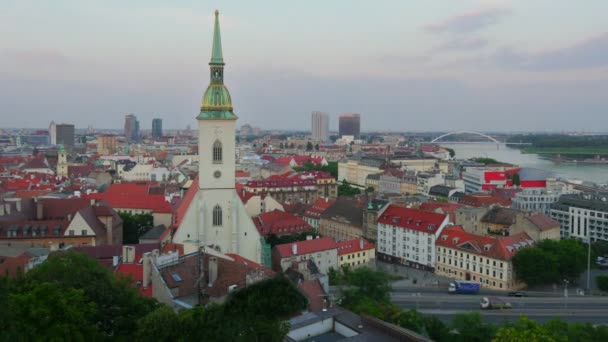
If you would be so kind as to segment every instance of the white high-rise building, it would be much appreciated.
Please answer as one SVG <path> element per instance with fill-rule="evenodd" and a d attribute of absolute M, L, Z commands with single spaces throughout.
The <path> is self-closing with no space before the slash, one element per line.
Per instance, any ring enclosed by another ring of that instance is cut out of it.
<path fill-rule="evenodd" d="M 317 139 L 323 141 L 329 141 L 329 117 L 327 113 L 317 111 L 313 111 L 311 116 L 311 120 L 312 128 L 311 126 L 312 136 L 313 139 Z"/>
<path fill-rule="evenodd" d="M 262 261 L 262 239 L 257 229 L 235 189 L 235 146 L 236 142 L 235 131 L 237 117 L 234 113 L 230 95 L 223 82 L 224 63 L 222 53 L 218 14 L 216 10 L 212 55 L 210 64 L 211 81 L 203 97 L 200 112 L 198 116 L 199 168 L 197 192 L 190 203 L 173 238 L 173 242 L 184 244 L 184 253 L 196 252 L 200 247 L 216 249 L 223 253 L 235 253 L 256 262 L 262 262 L 269 266 L 270 260 L 269 252 Z"/>
<path fill-rule="evenodd" d="M 49 126 L 49 134 L 50 144 L 52 145 L 56 145 L 57 143 L 57 136 L 56 125 L 54 121 L 51 121 L 50 125 Z"/>

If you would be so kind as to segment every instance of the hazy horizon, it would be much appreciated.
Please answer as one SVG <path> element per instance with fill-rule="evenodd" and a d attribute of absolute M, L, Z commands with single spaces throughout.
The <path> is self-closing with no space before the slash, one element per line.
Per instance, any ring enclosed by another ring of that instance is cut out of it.
<path fill-rule="evenodd" d="M 6 33 L 0 48 L 0 120 L 5 127 L 47 127 L 50 121 L 73 123 L 78 128 L 110 126 L 109 130 L 123 127 L 125 113 L 135 113 L 142 129 L 150 129 L 152 118 L 162 117 L 164 129 L 195 129 L 200 99 L 207 85 L 214 8 L 219 8 L 226 71 L 225 78 L 241 125 L 247 123 L 266 129 L 310 129 L 310 112 L 318 110 L 330 113 L 330 128 L 335 131 L 339 113 L 360 112 L 362 131 L 450 131 L 454 130 L 499 131 L 604 131 L 607 126 L 608 56 L 608 1 L 590 0 L 583 4 L 569 1 L 474 0 L 434 3 L 390 1 L 366 2 L 349 1 L 290 3 L 272 0 L 264 3 L 237 1 L 231 3 L 186 1 L 175 4 L 169 1 L 61 1 L 8 0 L 0 4 L 0 30 Z"/>

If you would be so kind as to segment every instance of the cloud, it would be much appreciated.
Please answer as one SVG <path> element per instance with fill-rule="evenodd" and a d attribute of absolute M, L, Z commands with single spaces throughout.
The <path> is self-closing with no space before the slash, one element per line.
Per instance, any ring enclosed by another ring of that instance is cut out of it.
<path fill-rule="evenodd" d="M 468 33 L 478 31 L 493 24 L 497 23 L 499 19 L 510 13 L 510 11 L 504 8 L 489 8 L 485 9 L 480 9 L 455 15 L 447 18 L 438 23 L 432 24 L 427 26 L 428 31 L 436 33 L 443 33 L 445 32 L 457 34 Z"/>
<path fill-rule="evenodd" d="M 494 56 L 495 61 L 499 66 L 516 69 L 532 71 L 549 71 L 579 69 L 583 69 L 601 67 L 608 67 L 608 60 L 606 57 L 608 54 L 608 32 L 600 35 L 581 41 L 570 46 L 560 48 L 536 53 L 529 53 L 516 51 L 512 48 L 504 48 L 498 51 Z"/>
<path fill-rule="evenodd" d="M 52 65 L 56 66 L 61 65 L 66 65 L 72 62 L 66 55 L 58 51 L 39 49 L 26 49 L 24 50 L 6 50 L 0 51 L 0 56 L 8 60 L 22 64 L 29 65 Z"/>
<path fill-rule="evenodd" d="M 477 37 L 469 38 L 459 38 L 461 37 L 455 39 L 449 40 L 443 44 L 438 46 L 434 49 L 435 51 L 450 50 L 475 50 L 483 48 L 487 46 L 488 42 L 486 39 Z"/>

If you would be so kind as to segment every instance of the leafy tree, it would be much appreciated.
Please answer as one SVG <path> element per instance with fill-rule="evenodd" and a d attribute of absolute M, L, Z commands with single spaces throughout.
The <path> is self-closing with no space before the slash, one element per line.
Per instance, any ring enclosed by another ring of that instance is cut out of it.
<path fill-rule="evenodd" d="M 520 280 L 524 281 L 529 286 L 534 286 L 559 281 L 559 272 L 557 262 L 557 258 L 538 247 L 530 247 L 519 250 L 512 260 L 516 276 Z"/>
<path fill-rule="evenodd" d="M 284 148 L 284 144 L 282 142 L 279 144 L 279 148 L 282 149 Z"/>
<path fill-rule="evenodd" d="M 272 248 L 277 245 L 295 242 L 300 241 L 305 241 L 308 236 L 314 236 L 316 232 L 312 231 L 308 231 L 294 234 L 284 235 L 279 236 L 272 234 L 266 237 L 266 241 Z"/>
<path fill-rule="evenodd" d="M 512 181 L 513 185 L 518 186 L 520 186 L 521 182 L 520 181 L 520 175 L 518 173 L 514 173 L 512 177 Z"/>
<path fill-rule="evenodd" d="M 522 249 L 513 257 L 513 264 L 517 277 L 528 285 L 533 286 L 559 282 L 563 279 L 567 279 L 571 281 L 576 281 L 585 269 L 587 261 L 587 254 L 585 246 L 579 241 L 572 239 L 565 239 L 560 241 L 548 240 L 544 240 L 540 242 L 535 246 Z"/>
<path fill-rule="evenodd" d="M 565 341 L 567 340 L 564 338 L 557 339 L 551 336 L 547 330 L 535 322 L 522 315 L 516 323 L 512 324 L 507 324 L 499 328 L 492 341 L 496 342 L 509 341 L 531 341 L 542 342 Z"/>
<path fill-rule="evenodd" d="M 390 294 L 391 288 L 390 283 L 390 279 L 387 274 L 381 271 L 375 271 L 365 267 L 360 267 L 345 274 L 346 278 L 345 282 L 349 287 L 343 291 L 343 304 L 348 307 L 350 305 L 356 306 L 357 301 L 367 298 L 377 303 L 390 303 Z"/>
<path fill-rule="evenodd" d="M 371 186 L 365 189 L 366 194 L 367 193 L 373 193 L 375 191 L 373 187 Z"/>
<path fill-rule="evenodd" d="M 177 337 L 181 336 L 183 329 L 180 323 L 180 318 L 171 307 L 163 304 L 162 306 L 140 319 L 137 323 L 137 331 L 136 340 L 144 342 L 147 341 L 175 341 Z"/>
<path fill-rule="evenodd" d="M 549 334 L 553 338 L 558 341 L 604 341 L 608 340 L 608 327 L 602 326 L 594 326 L 588 323 L 568 323 L 559 319 L 553 319 L 542 326 Z"/>
<path fill-rule="evenodd" d="M 120 212 L 119 215 L 123 221 L 123 244 L 135 244 L 139 242 L 139 237 L 146 233 L 153 225 L 153 215 L 148 213 L 144 214 L 133 214 L 126 212 Z"/>
<path fill-rule="evenodd" d="M 451 148 L 443 147 L 448 151 L 450 158 L 454 158 L 456 153 L 455 154 L 455 150 Z"/>
<path fill-rule="evenodd" d="M 295 167 L 294 170 L 299 171 L 322 171 L 330 173 L 336 180 L 338 176 L 338 163 L 336 162 L 328 162 L 328 165 L 325 166 L 321 165 L 316 165 L 310 162 L 306 162 L 304 166 L 300 167 Z"/>
<path fill-rule="evenodd" d="M 296 148 L 295 147 L 295 146 L 293 142 L 288 146 L 292 149 Z"/>
<path fill-rule="evenodd" d="M 320 147 L 318 143 L 317 144 L 316 143 L 314 147 L 316 151 L 319 151 Z"/>
<path fill-rule="evenodd" d="M 312 142 L 308 141 L 310 142 L 307 142 L 306 149 L 306 151 L 311 151 L 313 150 L 313 146 Z"/>
<path fill-rule="evenodd" d="M 103 334 L 99 330 L 95 319 L 96 305 L 89 301 L 83 290 L 71 288 L 63 289 L 51 283 L 46 282 L 36 284 L 27 291 L 11 295 L 10 299 L 9 308 L 13 315 L 12 324 L 7 335 L 13 335 L 14 340 L 44 340 L 59 341 L 66 340 L 83 341 L 87 339 L 97 340 L 102 338 Z"/>
<path fill-rule="evenodd" d="M 496 331 L 495 327 L 493 325 L 484 323 L 479 313 L 468 313 L 466 314 L 459 314 L 455 315 L 452 321 L 451 327 L 453 331 L 458 332 L 452 338 L 453 341 L 461 341 L 465 342 L 472 341 L 489 341 L 494 335 Z"/>
<path fill-rule="evenodd" d="M 502 163 L 495 159 L 486 157 L 476 157 L 478 158 L 473 158 L 471 159 L 472 161 L 484 164 L 502 164 Z"/>
<path fill-rule="evenodd" d="M 133 322 L 155 309 L 159 305 L 155 300 L 141 297 L 130 283 L 130 279 L 118 279 L 106 268 L 93 259 L 82 253 L 71 251 L 66 252 L 55 252 L 48 256 L 47 261 L 28 272 L 22 279 L 18 280 L 14 293 L 23 295 L 38 290 L 39 284 L 50 283 L 57 291 L 70 292 L 73 288 L 81 291 L 85 302 L 92 305 L 95 309 L 90 316 L 88 312 L 83 317 L 88 318 L 107 336 L 123 336 L 127 338 L 132 337 L 135 332 L 133 328 Z M 79 300 L 78 294 L 71 293 L 72 297 Z M 84 303 L 80 307 L 85 308 Z"/>
<path fill-rule="evenodd" d="M 598 288 L 602 291 L 607 292 L 608 292 L 608 275 L 604 274 L 602 275 L 600 275 L 596 276 L 596 280 Z"/>
<path fill-rule="evenodd" d="M 350 183 L 345 180 L 344 180 L 341 185 L 338 186 L 338 196 L 352 196 L 360 194 L 361 192 L 359 189 L 354 187 L 350 185 Z"/>

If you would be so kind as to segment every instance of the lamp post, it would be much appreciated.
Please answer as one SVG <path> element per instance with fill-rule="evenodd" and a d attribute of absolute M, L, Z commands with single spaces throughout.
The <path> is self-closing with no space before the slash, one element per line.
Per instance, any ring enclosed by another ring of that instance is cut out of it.
<path fill-rule="evenodd" d="M 591 290 L 590 289 L 590 265 L 591 247 L 591 235 L 589 235 L 588 242 L 588 256 L 587 275 L 587 279 L 586 294 L 590 294 Z"/>
<path fill-rule="evenodd" d="M 564 285 L 564 308 L 567 308 L 567 302 L 568 294 L 567 287 L 569 283 L 570 282 L 566 279 L 563 279 Z"/>

